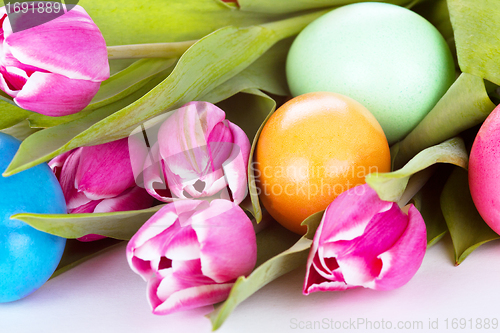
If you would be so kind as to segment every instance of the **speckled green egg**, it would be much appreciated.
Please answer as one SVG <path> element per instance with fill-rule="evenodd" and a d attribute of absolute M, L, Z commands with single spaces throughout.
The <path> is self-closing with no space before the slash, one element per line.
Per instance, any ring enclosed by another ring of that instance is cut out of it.
<path fill-rule="evenodd" d="M 455 80 L 454 62 L 450 51 L 443 37 L 434 26 L 422 17 L 406 8 L 384 3 L 357 3 L 338 8 L 324 15 L 307 26 L 294 41 L 288 55 L 286 66 L 288 84 L 294 96 L 317 91 L 328 91 L 346 95 L 358 101 L 371 111 L 381 125 L 390 144 L 404 138 L 425 116 L 434 106 Z"/>

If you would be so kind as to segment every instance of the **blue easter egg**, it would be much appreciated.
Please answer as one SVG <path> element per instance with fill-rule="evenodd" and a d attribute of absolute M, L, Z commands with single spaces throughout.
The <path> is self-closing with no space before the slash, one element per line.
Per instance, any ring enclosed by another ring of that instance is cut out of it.
<path fill-rule="evenodd" d="M 22 213 L 48 213 L 53 214 L 66 213 L 66 205 L 62 190 L 56 178 L 47 164 L 42 164 L 9 177 L 0 177 L 0 302 L 8 302 L 20 299 L 32 293 L 47 281 L 55 270 L 62 256 L 66 241 L 65 239 L 39 231 L 19 220 L 9 219 L 13 214 Z M 3 173 L 14 156 L 20 145 L 18 140 L 4 133 L 0 133 L 0 173 Z"/>

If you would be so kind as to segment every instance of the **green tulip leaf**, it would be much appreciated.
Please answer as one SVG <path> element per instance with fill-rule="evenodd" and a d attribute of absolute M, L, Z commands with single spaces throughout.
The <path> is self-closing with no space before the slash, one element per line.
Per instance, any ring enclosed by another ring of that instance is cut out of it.
<path fill-rule="evenodd" d="M 456 49 L 453 30 L 448 9 L 447 0 L 437 0 L 433 1 L 426 1 L 421 4 L 412 8 L 412 10 L 416 12 L 425 18 L 431 23 L 435 26 L 442 35 L 446 41 L 452 52 L 457 67 L 458 69 L 458 63 L 456 55 Z"/>
<path fill-rule="evenodd" d="M 224 322 L 235 308 L 239 304 L 263 287 L 272 281 L 285 274 L 297 268 L 306 264 L 309 252 L 312 242 L 313 235 L 321 220 L 323 212 L 319 212 L 312 215 L 303 221 L 301 225 L 307 225 L 308 231 L 306 235 L 297 240 L 299 236 L 294 234 L 275 223 L 272 227 L 264 230 L 257 234 L 258 250 L 258 257 L 257 268 L 247 277 L 242 276 L 238 278 L 231 291 L 229 296 L 226 301 L 217 307 L 208 317 L 211 321 L 213 330 L 218 329 Z"/>
<path fill-rule="evenodd" d="M 123 99 L 97 110 L 78 120 L 50 128 L 53 132 L 40 131 L 26 139 L 4 174 L 6 176 L 22 171 L 72 149 L 82 146 L 96 145 L 116 140 L 127 136 L 141 123 L 166 111 L 175 109 L 192 100 L 196 100 L 245 69 L 278 41 L 295 35 L 309 23 L 325 12 L 315 12 L 285 20 L 262 25 L 243 28 L 229 27 L 223 28 L 198 41 L 182 56 L 172 73 L 163 81 L 141 98 L 118 111 L 107 108 L 128 98 Z"/>
<path fill-rule="evenodd" d="M 175 64 L 176 59 L 144 59 L 136 62 L 126 69 L 116 74 L 102 83 L 98 92 L 87 107 L 82 111 L 72 115 L 57 117 L 51 117 L 40 114 L 34 114 L 29 117 L 30 127 L 43 128 L 50 127 L 65 123 L 82 118 L 95 110 L 103 107 L 129 96 L 138 91 L 145 86 L 155 78 L 159 78 L 163 79 L 171 72 L 167 70 Z M 154 87 L 149 85 L 149 89 L 138 95 L 133 95 L 140 97 Z"/>
<path fill-rule="evenodd" d="M 399 201 L 405 190 L 411 176 L 437 163 L 447 163 L 456 165 L 467 169 L 468 159 L 468 155 L 462 139 L 457 137 L 446 141 L 438 145 L 425 149 L 419 153 L 402 168 L 396 171 L 387 173 L 373 173 L 366 176 L 366 183 L 376 191 L 382 200 L 391 201 L 395 202 Z"/>
<path fill-rule="evenodd" d="M 495 107 L 488 96 L 485 87 L 484 81 L 478 77 L 470 74 L 462 73 L 460 76 L 447 92 L 430 112 L 404 140 L 399 143 L 399 151 L 396 157 L 395 166 L 399 168 L 418 152 L 428 147 L 432 146 L 457 135 L 467 129 L 479 124 L 484 121 L 489 114 Z"/>
<path fill-rule="evenodd" d="M 106 117 L 134 102 L 149 91 L 160 82 L 162 81 L 162 77 L 155 77 L 153 80 L 134 93 L 124 98 L 92 112 L 81 118 L 36 132 L 25 139 L 22 143 L 11 164 L 15 161 L 17 156 L 17 163 L 23 165 L 23 170 L 31 167 L 40 163 L 45 162 L 56 156 L 72 149 L 72 148 L 63 151 L 61 147 L 67 147 L 69 142 L 74 136 L 74 132 L 82 131 Z"/>
<path fill-rule="evenodd" d="M 236 95 L 217 104 L 226 114 L 226 118 L 230 121 L 236 124 L 243 129 L 249 138 L 253 139 L 258 131 L 261 125 L 276 106 L 276 101 L 257 89 L 247 89 L 249 90 L 244 90 Z"/>
<path fill-rule="evenodd" d="M 123 241 L 109 238 L 98 240 L 91 242 L 83 242 L 73 239 L 67 239 L 63 255 L 59 264 L 54 273 L 52 274 L 51 279 L 77 266 L 82 263 L 107 251 L 116 246 L 123 244 Z"/>
<path fill-rule="evenodd" d="M 40 129 L 35 128 L 31 128 L 28 120 L 24 120 L 13 126 L 0 130 L 0 132 L 2 132 L 10 135 L 21 141 L 22 141 L 32 134 L 40 130 Z"/>
<path fill-rule="evenodd" d="M 500 31 L 500 2 L 493 0 L 447 0 L 456 43 L 459 66 L 463 72 L 475 75 L 500 85 L 500 40 L 498 37 L 498 31 Z"/>
<path fill-rule="evenodd" d="M 285 96 L 290 95 L 286 79 L 285 66 L 287 55 L 293 39 L 289 38 L 279 42 L 271 48 L 258 59 L 248 67 L 237 75 L 219 86 L 200 99 L 206 101 L 213 103 L 217 103 L 230 97 L 243 90 L 250 89 L 259 89 L 275 95 Z"/>
<path fill-rule="evenodd" d="M 300 236 L 286 229 L 274 220 L 268 215 L 264 223 L 268 223 L 270 224 L 261 231 L 257 233 L 257 258 L 256 267 L 258 267 L 273 257 L 281 253 L 289 248 L 300 239 Z"/>
<path fill-rule="evenodd" d="M 289 249 L 270 259 L 256 269 L 247 277 L 239 277 L 231 290 L 229 297 L 223 304 L 219 306 L 208 316 L 212 323 L 213 330 L 218 329 L 228 317 L 237 305 L 242 302 L 270 282 L 287 273 L 305 264 L 306 263 L 309 251 L 312 241 L 303 237 Z"/>
<path fill-rule="evenodd" d="M 136 91 L 147 83 L 155 75 L 170 68 L 176 63 L 177 59 L 142 59 L 133 63 L 132 65 L 110 77 L 110 78 L 102 83 L 98 92 L 91 101 L 89 105 L 86 109 L 96 109 L 127 96 Z"/>
<path fill-rule="evenodd" d="M 109 64 L 110 68 L 110 74 L 111 76 L 125 69 L 130 66 L 135 62 L 139 60 L 135 58 L 131 58 L 133 59 L 108 59 Z"/>
<path fill-rule="evenodd" d="M 478 247 L 486 242 L 500 238 L 484 221 L 481 217 L 476 208 L 471 197 L 468 182 L 468 175 L 466 171 L 459 168 L 455 168 L 448 180 L 441 195 L 441 208 L 451 236 L 455 252 L 455 264 L 458 265 L 471 253 Z"/>
<path fill-rule="evenodd" d="M 309 0 L 296 0 L 292 1 L 288 0 L 275 0 L 271 1 L 267 0 L 238 0 L 238 3 L 242 11 L 265 13 L 272 13 L 283 14 L 296 12 L 311 9 L 338 6 L 354 3 L 367 1 L 365 0 L 317 0 L 313 1 Z M 412 5 L 421 1 L 409 0 L 388 0 L 384 1 L 379 1 L 400 5 L 407 5 L 412 4 Z"/>
<path fill-rule="evenodd" d="M 0 129 L 5 129 L 15 125 L 21 122 L 29 117 L 35 113 L 20 108 L 14 104 L 0 99 Z"/>
<path fill-rule="evenodd" d="M 412 201 L 421 214 L 426 224 L 427 236 L 427 246 L 430 247 L 438 242 L 449 231 L 441 209 L 440 200 L 440 196 L 444 186 L 451 172 L 452 165 L 441 165 L 438 169 L 418 193 L 413 197 Z"/>
<path fill-rule="evenodd" d="M 198 39 L 220 28 L 231 25 L 240 26 L 256 25 L 275 20 L 281 17 L 275 14 L 244 12 L 220 2 L 213 0 L 152 0 L 138 4 L 137 1 L 129 0 L 112 1 L 90 0 L 81 0 L 77 3 L 84 8 L 102 32 L 108 46 L 115 45 L 178 42 Z"/>
<path fill-rule="evenodd" d="M 239 124 L 248 136 L 253 139 L 250 154 L 247 175 L 248 173 L 249 195 L 251 202 L 251 212 L 258 223 L 262 220 L 262 213 L 259 201 L 255 173 L 255 167 L 253 161 L 253 157 L 257 140 L 264 123 L 274 111 L 277 103 L 270 97 L 256 89 L 249 89 L 218 104 L 226 113 L 228 119 L 236 124 Z M 245 105 L 244 113 L 240 105 Z"/>
<path fill-rule="evenodd" d="M 262 218 L 262 213 L 259 200 L 259 196 L 260 190 L 258 187 L 258 179 L 255 174 L 256 168 L 254 161 L 254 155 L 259 136 L 265 124 L 275 110 L 276 104 L 273 99 L 272 101 L 267 101 L 267 105 L 261 104 L 262 110 L 267 109 L 268 114 L 265 119 L 261 123 L 253 139 L 250 152 L 247 175 L 248 173 L 248 186 L 249 194 L 251 201 L 253 209 L 253 216 L 259 224 Z"/>
<path fill-rule="evenodd" d="M 25 222 L 36 229 L 47 233 L 66 238 L 79 238 L 89 234 L 96 234 L 116 239 L 129 240 L 146 221 L 164 205 L 159 205 L 148 209 L 106 213 L 66 214 L 44 214 L 22 213 L 11 216 L 12 219 L 16 219 Z"/>
<path fill-rule="evenodd" d="M 27 119 L 31 128 L 40 128 L 51 127 L 62 124 L 85 117 L 96 109 L 103 107 L 130 96 L 134 94 L 131 99 L 125 99 L 126 103 L 116 103 L 113 109 L 116 111 L 141 97 L 156 85 L 147 85 L 153 80 L 164 79 L 169 73 L 168 68 L 172 66 L 176 61 L 172 59 L 144 59 L 137 62 L 103 82 L 99 91 L 94 98 L 89 106 L 80 112 L 70 115 L 58 117 L 51 117 L 21 109 L 16 106 L 0 101 L 0 113 L 3 117 L 0 120 L 6 128 L 12 126 L 15 121 L 24 126 L 23 120 Z M 18 131 L 18 128 L 14 128 L 10 131 Z M 139 90 L 146 86 L 146 89 Z M 33 133 L 38 130 L 32 130 Z"/>
<path fill-rule="evenodd" d="M 310 216 L 304 220 L 301 224 L 302 225 L 306 225 L 307 227 L 307 232 L 305 236 L 304 237 L 308 239 L 313 240 L 315 233 L 321 222 L 322 218 L 324 214 L 324 210 L 319 212 L 315 213 Z"/>

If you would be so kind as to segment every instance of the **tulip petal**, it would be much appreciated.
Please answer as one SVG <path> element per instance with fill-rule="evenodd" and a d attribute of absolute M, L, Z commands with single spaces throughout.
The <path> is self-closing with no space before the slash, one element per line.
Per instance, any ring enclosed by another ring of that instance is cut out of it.
<path fill-rule="evenodd" d="M 136 184 L 141 187 L 144 187 L 144 171 L 146 163 L 151 164 L 153 159 L 152 150 L 149 146 L 149 142 L 146 142 L 145 138 L 146 134 L 145 132 L 139 132 L 139 134 L 136 133 L 128 136 L 128 147 L 130 160 L 133 173 Z"/>
<path fill-rule="evenodd" d="M 171 193 L 164 178 L 163 163 L 159 156 L 159 146 L 157 142 L 151 149 L 151 153 L 147 157 L 144 164 L 143 174 L 144 180 L 144 186 L 148 193 L 152 196 L 158 200 L 165 202 L 171 202 L 173 201 Z"/>
<path fill-rule="evenodd" d="M 224 122 L 217 123 L 209 134 L 207 139 L 208 149 L 212 170 L 210 171 L 214 171 L 221 168 L 224 161 L 229 158 L 233 145 L 234 139 L 231 130 L 227 126 L 226 121 L 222 121 Z"/>
<path fill-rule="evenodd" d="M 154 309 L 160 305 L 161 305 L 163 301 L 158 297 L 157 292 L 159 286 L 162 281 L 161 279 L 154 276 L 151 278 L 146 278 L 147 283 L 148 281 L 147 288 L 147 295 L 148 301 L 153 310 Z M 171 274 L 170 270 L 168 270 L 167 276 L 167 278 L 169 273 Z"/>
<path fill-rule="evenodd" d="M 408 218 L 399 208 L 396 203 L 392 203 L 391 209 L 382 213 L 375 214 L 367 226 L 363 235 L 355 239 L 344 244 L 344 248 L 336 258 L 341 271 L 347 284 L 368 287 L 372 287 L 372 283 L 380 274 L 382 267 L 382 261 L 377 257 L 381 254 L 393 247 L 407 228 Z M 329 245 L 325 243 L 325 248 Z"/>
<path fill-rule="evenodd" d="M 91 201 L 92 203 L 92 200 L 86 197 L 84 193 L 80 192 L 73 188 L 73 189 L 69 196 L 66 200 L 67 201 L 66 206 L 67 204 L 68 213 L 73 213 L 77 208 L 82 207 L 79 211 L 81 213 L 92 213 L 95 208 L 95 206 L 102 200 L 95 200 L 93 205 L 84 208 L 81 206 L 88 205 Z"/>
<path fill-rule="evenodd" d="M 134 269 L 132 258 L 136 256 L 143 260 L 149 260 L 158 255 L 158 247 L 151 247 L 148 243 L 149 251 L 141 248 L 152 239 L 165 232 L 169 232 L 168 230 L 174 223 L 179 222 L 179 215 L 181 215 L 196 209 L 202 202 L 199 201 L 183 200 L 169 204 L 163 207 L 151 217 L 131 239 L 128 243 L 126 253 L 130 266 Z"/>
<path fill-rule="evenodd" d="M 128 243 L 126 253 L 130 265 L 134 270 L 134 266 L 132 263 L 132 258 L 138 258 L 144 261 L 149 261 L 153 258 L 158 255 L 156 249 L 147 245 L 145 246 L 150 248 L 149 252 L 144 249 L 143 246 L 148 243 L 150 239 L 154 238 L 162 233 L 177 221 L 177 215 L 169 206 L 165 206 L 152 216 L 131 239 Z M 144 252 L 142 256 L 140 252 Z"/>
<path fill-rule="evenodd" d="M 202 285 L 209 285 L 214 284 L 214 281 L 207 277 L 203 276 L 201 269 L 201 264 L 199 259 L 192 260 L 182 261 L 183 260 L 172 261 L 172 267 L 160 271 L 152 278 L 156 278 L 160 277 L 161 281 L 156 290 L 156 294 L 160 300 L 165 300 L 174 293 L 180 290 L 195 287 Z"/>
<path fill-rule="evenodd" d="M 251 146 L 249 139 L 245 132 L 239 127 L 231 122 L 228 121 L 228 125 L 233 135 L 234 141 L 233 141 L 235 146 L 239 148 L 239 152 L 240 152 L 243 158 L 245 166 L 246 165 L 248 165 L 249 158 Z"/>
<path fill-rule="evenodd" d="M 160 146 L 160 156 L 163 161 L 164 175 L 173 196 L 184 199 L 215 197 L 227 199 L 231 199 L 230 190 L 237 203 L 242 201 L 246 195 L 246 170 L 250 148 L 250 143 L 244 132 L 237 126 L 224 119 L 225 113 L 213 104 L 205 102 L 190 102 L 179 109 L 163 123 L 159 130 L 158 139 Z M 243 154 L 242 158 L 238 158 L 240 150 Z"/>
<path fill-rule="evenodd" d="M 377 289 L 394 289 L 407 283 L 420 267 L 426 248 L 426 235 L 425 224 L 419 212 L 411 205 L 407 216 L 395 203 L 381 201 L 374 191 L 364 185 L 353 188 L 342 194 L 329 205 L 315 234 L 309 255 L 303 289 L 304 295 L 314 291 L 341 290 L 358 287 Z"/>
<path fill-rule="evenodd" d="M 13 97 L 17 96 L 17 95 L 19 91 L 17 90 L 13 90 L 6 79 L 6 78 L 2 70 L 0 70 L 0 89 L 6 93 L 10 96 Z"/>
<path fill-rule="evenodd" d="M 214 105 L 206 102 L 191 102 L 180 108 L 162 124 L 159 131 L 158 138 L 160 145 L 160 154 L 165 164 L 164 173 L 172 194 L 180 198 L 194 198 L 212 196 L 227 186 L 223 177 L 223 171 L 220 166 L 230 153 L 230 145 L 223 144 L 232 140 L 232 134 L 223 122 L 225 116 L 224 112 Z M 212 143 L 207 140 L 212 140 Z"/>
<path fill-rule="evenodd" d="M 38 67 L 50 72 L 59 74 L 71 79 L 84 80 L 99 82 L 106 80 L 109 76 L 109 67 L 107 57 L 106 43 L 98 28 L 83 8 L 77 5 L 72 10 L 57 18 L 32 28 L 13 33 L 9 24 L 3 24 L 5 38 L 4 43 L 14 57 L 23 63 Z"/>
<path fill-rule="evenodd" d="M 141 259 L 134 256 L 132 256 L 129 261 L 129 264 L 133 271 L 135 272 L 139 275 L 146 281 L 148 281 L 148 278 L 152 275 L 153 271 L 150 261 L 144 260 Z"/>
<path fill-rule="evenodd" d="M 31 76 L 34 72 L 38 72 L 49 73 L 49 72 L 45 70 L 29 64 L 22 63 L 12 55 L 8 46 L 3 43 L 0 47 L 1 51 L 0 56 L 0 64 L 7 68 L 10 67 L 17 68 L 25 72 L 27 76 Z"/>
<path fill-rule="evenodd" d="M 87 106 L 100 87 L 100 82 L 70 79 L 60 74 L 35 72 L 31 75 L 22 89 L 16 94 L 14 101 L 22 108 L 50 116 L 62 116 L 77 113 Z"/>
<path fill-rule="evenodd" d="M 6 88 L 4 91 L 8 93 L 11 97 L 15 97 L 19 94 L 19 90 L 21 90 L 26 83 L 29 78 L 28 74 L 23 70 L 19 68 L 11 66 L 5 66 L 2 71 L 2 88 Z"/>
<path fill-rule="evenodd" d="M 376 279 L 374 289 L 385 290 L 395 289 L 407 283 L 415 274 L 419 268 L 423 260 L 425 254 L 427 243 L 427 239 L 425 223 L 419 211 L 411 204 L 408 213 L 409 221 L 408 226 L 404 233 L 394 246 L 389 250 L 383 253 L 379 257 L 383 264 L 383 267 L 379 277 Z"/>
<path fill-rule="evenodd" d="M 133 210 L 139 210 L 148 208 L 152 206 L 155 200 L 148 194 L 146 190 L 135 186 L 125 191 L 120 195 L 116 197 L 102 200 L 96 207 L 94 211 L 96 213 L 101 213 L 122 211 Z"/>
<path fill-rule="evenodd" d="M 106 238 L 107 237 L 96 234 L 89 234 L 84 236 L 76 239 L 79 241 L 84 242 L 90 242 Z"/>
<path fill-rule="evenodd" d="M 225 120 L 225 112 L 212 103 L 200 101 L 194 101 L 186 104 L 178 110 L 185 115 L 183 116 L 189 115 L 190 119 L 200 124 L 201 128 L 200 133 L 204 133 L 204 141 L 198 141 L 204 143 L 200 145 L 206 145 L 208 141 L 208 138 L 215 126 Z"/>
<path fill-rule="evenodd" d="M 235 144 L 231 153 L 228 159 L 223 165 L 224 174 L 229 188 L 231 191 L 234 203 L 239 204 L 244 200 L 247 195 L 247 170 L 248 162 L 245 162 L 245 156 L 242 154 L 242 150 Z M 247 156 L 246 161 L 249 161 Z"/>
<path fill-rule="evenodd" d="M 69 208 L 68 206 L 68 213 L 72 214 L 93 213 L 95 209 L 95 207 L 102 201 L 100 200 L 94 200 L 83 203 L 86 198 L 83 198 L 85 199 L 78 202 L 79 204 L 74 208 Z"/>
<path fill-rule="evenodd" d="M 99 145 L 82 148 L 81 159 L 75 178 L 78 190 L 84 192 L 87 197 L 94 200 L 99 199 L 116 197 L 130 187 L 135 186 L 135 181 L 132 170 L 129 155 L 127 138 L 118 140 Z"/>
<path fill-rule="evenodd" d="M 348 240 L 353 239 L 361 235 L 371 219 L 373 215 L 391 208 L 392 203 L 380 200 L 376 192 L 366 184 L 359 185 L 339 195 L 327 208 L 324 215 L 323 220 L 331 217 L 335 218 L 335 221 L 321 221 L 324 226 L 321 235 L 320 243 L 331 242 L 338 240 Z"/>
<path fill-rule="evenodd" d="M 166 300 L 175 293 L 182 290 L 205 285 L 210 285 L 214 284 L 214 281 L 204 276 L 201 271 L 201 264 L 199 258 L 198 260 L 178 261 L 172 261 L 172 267 L 161 272 L 161 280 L 156 289 L 155 292 L 157 299 L 153 298 L 154 303 L 153 308 L 159 306 L 162 301 Z M 153 281 L 152 285 L 157 285 Z M 153 279 L 157 279 L 156 275 Z"/>
<path fill-rule="evenodd" d="M 192 161 L 192 165 L 196 168 L 198 159 L 192 154 L 191 150 L 200 147 L 207 147 L 207 142 L 205 136 L 206 121 L 214 120 L 206 117 L 201 118 L 197 111 L 197 106 L 202 102 L 193 102 L 185 105 L 172 114 L 161 126 L 158 133 L 158 141 L 160 144 L 160 155 L 164 158 L 178 154 L 190 153 L 185 155 L 187 159 Z M 195 152 L 199 154 L 200 150 Z M 207 164 L 205 160 L 203 165 Z"/>
<path fill-rule="evenodd" d="M 172 238 L 168 240 L 164 238 L 164 247 L 162 253 L 168 258 L 175 261 L 184 261 L 198 259 L 200 258 L 200 248 L 196 233 L 190 226 L 186 226 L 182 227 L 172 226 L 171 228 L 173 233 Z"/>
<path fill-rule="evenodd" d="M 181 310 L 187 310 L 218 303 L 226 299 L 228 296 L 234 283 L 227 283 L 223 284 L 204 285 L 181 290 L 172 294 L 169 298 L 160 305 L 152 309 L 154 314 L 163 315 L 169 314 Z"/>
<path fill-rule="evenodd" d="M 212 176 L 209 155 L 206 146 L 200 147 L 172 155 L 163 158 L 165 177 L 168 183 L 168 186 L 173 194 L 180 198 L 187 197 L 183 192 L 187 186 L 195 183 L 199 179 L 204 176 L 209 176 L 205 181 L 210 181 L 210 183 L 221 176 L 222 172 L 218 171 L 218 175 Z M 195 190 L 193 194 L 202 193 L 206 186 L 205 184 L 201 191 Z"/>
<path fill-rule="evenodd" d="M 67 152 L 57 156 L 50 161 L 48 163 L 49 167 L 50 167 L 58 179 L 60 178 L 62 169 L 63 166 L 68 157 L 75 151 L 73 150 Z"/>
<path fill-rule="evenodd" d="M 81 147 L 71 151 L 66 156 L 62 156 L 54 162 L 59 164 L 63 163 L 60 169 L 60 173 L 59 177 L 57 177 L 61 186 L 66 202 L 68 208 L 71 209 L 75 208 L 90 201 L 90 199 L 86 198 L 83 194 L 79 193 L 76 188 L 74 182 L 74 178 L 76 173 L 77 167 L 80 161 L 81 151 Z M 79 203 L 74 204 L 73 201 L 77 201 Z"/>
<path fill-rule="evenodd" d="M 201 252 L 200 256 L 203 274 L 220 283 L 226 282 L 232 280 L 235 276 L 246 275 L 250 273 L 255 265 L 256 261 L 256 239 L 252 224 L 249 219 L 240 207 L 229 201 L 218 199 L 212 201 L 209 209 L 200 212 L 192 217 L 193 222 L 192 226 L 198 237 Z"/>
<path fill-rule="evenodd" d="M 312 292 L 334 290 L 344 290 L 356 287 L 354 286 L 348 286 L 345 282 L 341 272 L 333 267 L 327 267 L 330 265 L 325 265 L 324 259 L 319 257 L 317 253 L 314 257 L 312 265 L 308 267 L 305 282 L 304 280 L 303 294 L 307 295 Z M 338 265 L 335 260 L 335 265 L 338 269 Z"/>
<path fill-rule="evenodd" d="M 177 220 L 176 222 L 167 228 L 163 230 L 157 235 L 149 239 L 143 244 L 139 247 L 135 249 L 134 254 L 137 257 L 143 260 L 147 260 L 152 262 L 151 265 L 157 269 L 161 261 L 161 257 L 165 256 L 166 249 L 171 240 L 175 235 L 180 228 Z"/>
<path fill-rule="evenodd" d="M 310 292 L 312 287 L 317 283 L 323 279 L 314 268 L 314 262 L 317 262 L 319 245 L 319 241 L 323 231 L 325 215 L 324 213 L 322 219 L 314 235 L 313 242 L 310 249 L 306 265 L 306 275 L 304 281 L 303 290 L 303 294 L 306 295 Z M 327 208 L 325 212 L 326 213 L 332 204 L 330 204 Z"/>
<path fill-rule="evenodd" d="M 201 285 L 206 285 L 216 283 L 211 279 L 203 275 L 201 268 L 201 262 L 199 258 L 195 260 L 176 260 L 172 262 L 172 269 L 174 273 L 175 278 L 180 281 L 177 283 L 182 286 L 183 289 Z"/>

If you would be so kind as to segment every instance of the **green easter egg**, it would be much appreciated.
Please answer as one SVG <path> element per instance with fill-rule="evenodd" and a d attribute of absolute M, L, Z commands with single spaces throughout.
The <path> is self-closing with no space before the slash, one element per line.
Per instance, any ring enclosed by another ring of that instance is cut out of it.
<path fill-rule="evenodd" d="M 288 84 L 293 95 L 297 96 L 309 92 L 328 91 L 346 95 L 358 101 L 371 111 L 381 125 L 390 144 L 403 139 L 425 116 L 434 106 L 455 80 L 454 62 L 450 51 L 443 37 L 433 25 L 417 14 L 405 8 L 385 3 L 358 3 L 338 8 L 317 19 L 305 28 L 294 41 L 288 55 L 286 67 Z"/>

